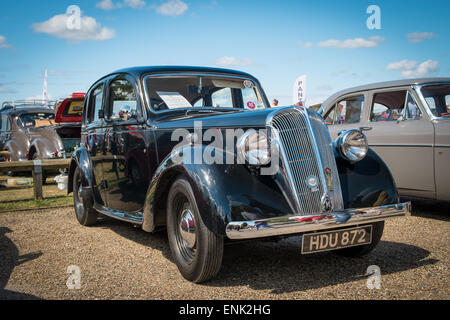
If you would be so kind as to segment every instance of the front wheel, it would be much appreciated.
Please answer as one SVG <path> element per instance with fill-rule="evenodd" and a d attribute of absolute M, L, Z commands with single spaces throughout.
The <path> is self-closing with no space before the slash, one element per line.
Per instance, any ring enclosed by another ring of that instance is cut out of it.
<path fill-rule="evenodd" d="M 384 229 L 384 221 L 380 221 L 382 222 L 377 222 L 372 224 L 372 243 L 365 245 L 352 247 L 338 250 L 334 251 L 336 253 L 340 255 L 351 257 L 358 257 L 363 256 L 374 250 L 380 241 L 382 237 Z"/>
<path fill-rule="evenodd" d="M 170 190 L 168 195 L 167 226 L 168 237 L 172 255 L 179 270 L 185 279 L 196 283 L 200 283 L 211 279 L 219 272 L 222 262 L 224 241 L 223 236 L 217 235 L 210 231 L 205 225 L 199 213 L 191 186 L 185 178 L 180 178 L 175 181 Z"/>
<path fill-rule="evenodd" d="M 97 220 L 98 214 L 94 208 L 92 208 L 93 199 L 85 194 L 83 198 L 81 178 L 81 173 L 78 167 L 75 170 L 73 180 L 73 191 L 74 207 L 77 219 L 80 224 L 84 226 L 89 226 L 94 224 Z"/>

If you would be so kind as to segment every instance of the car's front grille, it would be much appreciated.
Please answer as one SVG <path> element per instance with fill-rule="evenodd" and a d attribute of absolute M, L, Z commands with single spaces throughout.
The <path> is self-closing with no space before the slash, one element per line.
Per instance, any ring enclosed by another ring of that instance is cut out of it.
<path fill-rule="evenodd" d="M 302 109 L 291 108 L 281 110 L 272 117 L 270 125 L 275 132 L 274 133 L 280 141 L 280 149 L 283 160 L 293 191 L 297 198 L 297 204 L 300 211 L 298 214 L 305 215 L 323 213 L 323 197 L 327 195 L 331 198 L 335 209 L 342 207 L 339 196 L 341 191 L 340 188 L 335 161 L 331 147 L 331 140 L 326 127 L 324 129 L 320 127 L 325 125 L 321 123 L 317 123 L 318 119 L 309 119 L 307 110 Z M 324 171 L 326 169 L 331 171 L 331 176 L 327 178 Z M 310 183 L 316 181 L 316 185 Z M 332 183 L 328 181 L 331 177 Z"/>

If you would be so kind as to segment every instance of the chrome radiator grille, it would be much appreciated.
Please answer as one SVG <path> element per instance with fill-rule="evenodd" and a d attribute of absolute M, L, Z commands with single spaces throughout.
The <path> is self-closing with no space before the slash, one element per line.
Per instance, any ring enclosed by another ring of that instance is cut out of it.
<path fill-rule="evenodd" d="M 297 204 L 300 211 L 298 214 L 307 215 L 320 213 L 324 212 L 323 205 L 323 197 L 327 195 L 330 196 L 334 210 L 338 210 L 343 209 L 342 199 L 338 175 L 330 138 L 328 130 L 318 115 L 316 119 L 313 114 L 309 119 L 307 110 L 301 109 L 290 108 L 281 110 L 274 115 L 270 125 L 279 139 L 282 159 L 297 198 Z M 310 178 L 316 179 L 317 185 L 314 189 L 308 182 Z M 328 178 L 325 174 L 325 167 L 331 174 Z"/>

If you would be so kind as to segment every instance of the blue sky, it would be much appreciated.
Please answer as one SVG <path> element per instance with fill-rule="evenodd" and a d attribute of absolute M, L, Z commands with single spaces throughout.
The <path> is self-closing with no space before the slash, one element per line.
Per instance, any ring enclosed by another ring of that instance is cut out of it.
<path fill-rule="evenodd" d="M 335 1 L 304 1 L 204 0 L 86 0 L 82 1 L 50 0 L 1 0 L 0 5 L 0 101 L 41 96 L 44 71 L 48 69 L 48 92 L 52 98 L 62 98 L 74 92 L 85 92 L 94 81 L 107 73 L 123 67 L 145 65 L 184 65 L 217 66 L 242 70 L 255 75 L 261 82 L 270 100 L 277 97 L 283 105 L 291 103 L 293 82 L 303 73 L 308 76 L 308 104 L 319 103 L 338 90 L 366 83 L 422 76 L 450 76 L 450 24 L 448 17 L 450 2 L 445 0 L 411 1 L 363 1 L 357 0 Z M 371 14 L 365 13 L 369 5 L 378 5 L 381 13 L 381 29 L 370 30 L 365 23 Z M 76 5 L 82 10 L 79 28 L 68 29 L 66 10 L 71 5 Z"/>

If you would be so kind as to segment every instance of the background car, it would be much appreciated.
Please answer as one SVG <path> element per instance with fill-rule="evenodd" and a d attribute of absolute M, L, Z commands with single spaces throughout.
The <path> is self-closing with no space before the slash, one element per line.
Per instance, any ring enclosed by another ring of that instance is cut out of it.
<path fill-rule="evenodd" d="M 64 144 L 55 129 L 55 112 L 50 101 L 50 107 L 44 107 L 44 101 L 15 101 L 13 102 L 4 102 L 0 111 L 1 122 L 0 129 L 0 150 L 7 151 L 8 153 L 7 161 L 21 161 L 43 159 L 56 159 L 65 157 Z M 43 176 L 43 183 L 46 176 L 44 171 Z"/>
<path fill-rule="evenodd" d="M 387 164 L 392 172 L 401 195 L 450 201 L 450 172 L 448 168 L 450 161 L 450 78 L 427 78 L 377 83 L 344 90 L 335 94 L 325 101 L 322 106 L 322 113 L 329 128 L 332 137 L 336 138 L 341 131 L 357 128 L 363 130 L 367 136 L 370 147 L 376 151 Z"/>
<path fill-rule="evenodd" d="M 55 106 L 56 113 L 55 122 L 58 125 L 54 128 L 62 140 L 64 147 L 66 156 L 69 158 L 72 153 L 80 144 L 81 132 L 81 125 L 83 108 L 85 93 L 73 93 L 72 96 L 63 100 L 58 102 Z"/>

